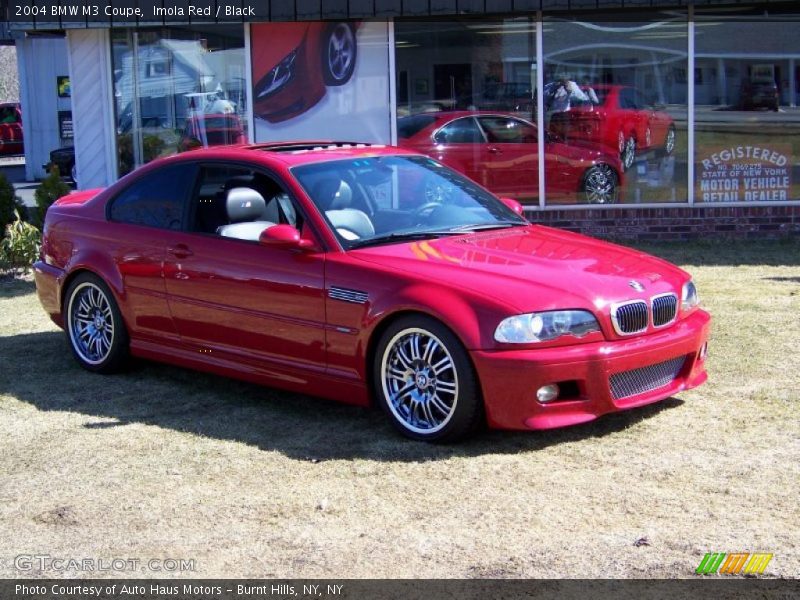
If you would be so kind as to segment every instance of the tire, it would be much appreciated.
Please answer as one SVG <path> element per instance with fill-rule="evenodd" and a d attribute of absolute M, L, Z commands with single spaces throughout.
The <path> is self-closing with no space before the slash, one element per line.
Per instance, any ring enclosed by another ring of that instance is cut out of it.
<path fill-rule="evenodd" d="M 591 167 L 585 172 L 582 183 L 581 190 L 584 194 L 587 203 L 594 204 L 606 204 L 615 202 L 617 198 L 619 177 L 612 167 L 606 164 L 599 164 Z"/>
<path fill-rule="evenodd" d="M 89 273 L 84 273 L 77 276 L 69 285 L 64 300 L 65 329 L 68 343 L 77 362 L 85 369 L 92 372 L 106 374 L 119 371 L 129 358 L 129 336 L 115 299 L 107 285 L 98 277 Z"/>
<path fill-rule="evenodd" d="M 671 125 L 668 130 L 665 139 L 664 145 L 662 151 L 663 156 L 669 156 L 674 152 L 676 139 L 676 132 L 675 127 Z"/>
<path fill-rule="evenodd" d="M 433 442 L 453 442 L 473 432 L 483 419 L 483 406 L 477 378 L 466 351 L 456 336 L 440 322 L 422 315 L 404 317 L 391 324 L 380 338 L 373 359 L 373 383 L 375 396 L 395 428 L 403 435 L 414 440 Z"/>
<path fill-rule="evenodd" d="M 357 46 L 356 33 L 353 27 L 347 23 L 340 22 L 331 25 L 326 31 L 322 41 L 321 54 L 322 69 L 324 82 L 328 86 L 341 86 L 347 83 L 352 76 L 355 68 L 357 56 Z"/>
<path fill-rule="evenodd" d="M 77 174 L 76 164 L 74 162 L 70 169 L 70 177 L 73 184 L 78 185 Z"/>
<path fill-rule="evenodd" d="M 626 140 L 625 145 L 620 157 L 625 171 L 628 171 L 634 164 L 636 156 L 636 146 L 637 146 L 635 138 L 632 136 Z"/>

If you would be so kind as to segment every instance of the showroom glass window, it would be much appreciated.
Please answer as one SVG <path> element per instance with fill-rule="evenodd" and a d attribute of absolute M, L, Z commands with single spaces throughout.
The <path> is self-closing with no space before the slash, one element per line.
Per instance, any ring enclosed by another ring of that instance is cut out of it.
<path fill-rule="evenodd" d="M 629 14 L 624 17 L 606 13 L 596 18 L 577 21 L 548 18 L 543 24 L 544 85 L 543 89 L 544 119 L 548 136 L 545 154 L 545 196 L 547 205 L 607 203 L 633 204 L 686 202 L 688 197 L 687 89 L 688 21 L 686 14 L 669 13 Z"/>
<path fill-rule="evenodd" d="M 758 203 L 800 200 L 800 174 L 796 165 L 800 162 L 800 113 L 797 108 L 800 89 L 800 14 L 754 15 L 744 8 L 718 13 L 697 10 L 695 30 L 695 202 L 708 204 L 738 202 Z"/>
<path fill-rule="evenodd" d="M 247 140 L 247 101 L 243 26 L 187 27 L 115 30 L 112 34 L 112 55 L 117 134 L 118 169 L 121 176 L 154 159 L 199 147 L 241 143 Z"/>
<path fill-rule="evenodd" d="M 538 147 L 534 113 L 536 73 L 535 22 L 527 18 L 424 22 L 399 21 L 395 23 L 398 144 L 429 155 L 466 175 L 499 195 L 512 196 L 528 203 L 538 203 L 539 188 L 536 167 Z"/>

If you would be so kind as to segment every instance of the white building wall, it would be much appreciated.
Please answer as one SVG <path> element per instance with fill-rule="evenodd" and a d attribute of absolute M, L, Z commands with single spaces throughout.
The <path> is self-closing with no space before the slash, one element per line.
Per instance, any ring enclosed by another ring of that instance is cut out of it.
<path fill-rule="evenodd" d="M 114 102 L 111 78 L 112 71 L 109 44 L 109 29 L 74 29 L 67 32 L 69 71 L 71 77 L 77 177 L 79 189 L 86 189 L 107 186 L 116 180 L 117 169 L 114 114 Z"/>
<path fill-rule="evenodd" d="M 58 98 L 57 87 L 57 77 L 69 75 L 69 71 L 66 56 L 66 43 L 63 37 L 26 36 L 16 41 L 20 83 L 20 100 L 22 107 L 26 165 L 26 179 L 31 180 L 43 178 L 46 174 L 43 167 L 49 160 L 50 151 L 61 146 L 58 124 L 58 110 L 70 110 L 70 99 Z"/>

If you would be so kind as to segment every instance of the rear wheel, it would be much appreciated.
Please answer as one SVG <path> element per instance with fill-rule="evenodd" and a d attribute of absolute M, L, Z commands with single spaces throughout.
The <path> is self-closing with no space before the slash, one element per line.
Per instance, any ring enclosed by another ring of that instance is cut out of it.
<path fill-rule="evenodd" d="M 129 338 L 121 314 L 110 290 L 105 283 L 93 274 L 85 273 L 76 277 L 69 286 L 65 298 L 65 325 L 68 341 L 74 356 L 81 366 L 90 371 L 100 373 L 110 373 L 119 370 L 129 356 Z"/>
<path fill-rule="evenodd" d="M 637 144 L 635 138 L 632 136 L 625 141 L 625 142 L 621 157 L 624 168 L 626 171 L 632 167 L 635 161 Z"/>
<path fill-rule="evenodd" d="M 667 132 L 664 144 L 663 150 L 665 155 L 671 155 L 675 149 L 676 137 L 676 131 L 674 126 L 670 126 Z"/>
<path fill-rule="evenodd" d="M 373 379 L 375 395 L 394 426 L 406 437 L 423 441 L 450 442 L 466 436 L 476 428 L 482 418 L 482 407 L 476 375 L 463 346 L 451 331 L 434 319 L 420 315 L 401 318 L 390 326 L 382 336 L 375 353 L 373 365 Z"/>

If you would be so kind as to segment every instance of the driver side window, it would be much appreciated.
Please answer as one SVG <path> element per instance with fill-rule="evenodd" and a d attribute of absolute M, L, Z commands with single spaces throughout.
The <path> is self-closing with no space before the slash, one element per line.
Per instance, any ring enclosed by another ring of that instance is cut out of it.
<path fill-rule="evenodd" d="M 112 201 L 109 212 L 109 217 L 112 221 L 163 229 L 178 230 L 184 229 L 183 217 L 188 188 L 194 180 L 194 166 L 187 164 L 169 166 L 147 176 L 132 184 Z"/>
<path fill-rule="evenodd" d="M 202 168 L 196 193 L 192 200 L 191 222 L 190 231 L 218 235 L 223 237 L 253 241 L 258 241 L 260 234 L 269 227 L 280 224 L 288 224 L 302 231 L 303 223 L 302 216 L 291 199 L 274 179 L 258 171 L 237 166 L 219 165 L 207 165 Z"/>

